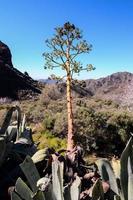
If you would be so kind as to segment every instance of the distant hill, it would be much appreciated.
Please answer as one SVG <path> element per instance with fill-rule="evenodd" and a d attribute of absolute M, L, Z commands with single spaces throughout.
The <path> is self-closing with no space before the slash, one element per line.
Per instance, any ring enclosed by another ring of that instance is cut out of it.
<path fill-rule="evenodd" d="M 37 81 L 42 83 L 51 84 L 55 84 L 57 82 L 54 80 L 52 80 L 48 78 L 49 79 L 38 79 Z"/>
<path fill-rule="evenodd" d="M 101 99 L 109 99 L 116 102 L 117 103 L 122 105 L 123 106 L 129 106 L 133 107 L 133 74 L 128 72 L 118 72 L 106 77 L 97 79 L 89 79 L 82 81 L 77 81 L 72 84 L 73 95 L 76 97 L 83 97 L 81 98 L 88 97 L 95 97 Z M 52 85 L 55 84 L 54 90 L 59 92 L 61 92 L 61 95 L 59 95 L 59 99 L 61 96 L 63 99 L 63 95 L 65 95 L 66 86 L 65 83 L 60 83 L 56 84 L 54 80 L 44 79 L 46 80 L 38 80 L 49 85 L 52 84 Z M 52 86 L 51 89 L 53 88 Z"/>
<path fill-rule="evenodd" d="M 118 72 L 104 78 L 97 79 L 97 80 L 89 79 L 85 81 L 86 83 L 86 89 L 91 92 L 93 96 L 104 99 L 110 99 L 119 103 L 123 105 L 128 105 L 128 106 L 133 104 L 133 74 L 128 72 Z"/>

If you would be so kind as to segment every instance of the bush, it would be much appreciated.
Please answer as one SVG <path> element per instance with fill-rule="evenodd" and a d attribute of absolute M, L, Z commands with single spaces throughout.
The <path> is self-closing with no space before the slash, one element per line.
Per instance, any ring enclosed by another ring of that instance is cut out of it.
<path fill-rule="evenodd" d="M 66 139 L 61 139 L 57 137 L 56 137 L 49 131 L 44 131 L 41 133 L 41 137 L 39 139 L 39 143 L 38 148 L 41 149 L 48 147 L 49 148 L 53 147 L 56 151 L 60 150 L 61 149 L 66 149 Z"/>
<path fill-rule="evenodd" d="M 55 118 L 51 116 L 48 114 L 46 114 L 43 121 L 44 129 L 52 130 L 54 128 Z"/>

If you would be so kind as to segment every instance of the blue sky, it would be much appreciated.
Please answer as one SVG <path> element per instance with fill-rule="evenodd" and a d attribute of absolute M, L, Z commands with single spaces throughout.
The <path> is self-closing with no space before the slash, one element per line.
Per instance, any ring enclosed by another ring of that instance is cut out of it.
<path fill-rule="evenodd" d="M 54 32 L 54 27 L 63 25 L 65 22 L 69 21 L 73 23 L 83 31 L 84 38 L 93 45 L 93 49 L 89 55 L 84 55 L 81 59 L 84 64 L 91 63 L 96 69 L 95 71 L 88 73 L 81 73 L 80 79 L 105 77 L 104 76 L 120 71 L 128 71 L 133 73 L 133 0 L 21 0 L 0 0 L 0 40 L 6 43 L 10 48 L 12 52 L 12 58 L 14 66 L 18 68 L 22 72 L 26 71 L 34 78 L 46 78 L 52 73 L 43 69 L 44 63 L 44 59 L 41 54 L 46 50 L 45 41 L 46 39 L 51 37 Z M 60 73 L 59 69 L 56 73 Z"/>

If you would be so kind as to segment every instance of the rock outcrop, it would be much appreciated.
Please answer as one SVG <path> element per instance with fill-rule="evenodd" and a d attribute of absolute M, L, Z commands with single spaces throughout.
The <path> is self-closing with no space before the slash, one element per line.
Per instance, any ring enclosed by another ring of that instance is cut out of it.
<path fill-rule="evenodd" d="M 27 73 L 23 73 L 13 67 L 12 60 L 12 56 L 10 50 L 7 45 L 0 41 L 0 97 L 7 97 L 13 99 L 17 99 L 21 96 L 18 95 L 22 92 L 20 91 L 24 91 L 23 94 L 28 93 L 33 95 L 28 95 L 32 97 L 34 94 L 35 93 L 40 93 L 40 91 L 37 86 L 37 82 L 32 79 Z"/>
<path fill-rule="evenodd" d="M 11 67 L 13 67 L 12 60 L 11 61 L 12 57 L 10 50 L 6 44 L 4 44 L 1 40 L 0 42 L 0 66 L 3 65 L 7 64 Z"/>

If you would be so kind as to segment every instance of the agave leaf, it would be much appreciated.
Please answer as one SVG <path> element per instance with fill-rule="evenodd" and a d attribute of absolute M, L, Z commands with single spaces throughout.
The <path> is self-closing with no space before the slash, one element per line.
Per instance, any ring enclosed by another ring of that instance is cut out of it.
<path fill-rule="evenodd" d="M 33 162 L 36 163 L 40 162 L 40 161 L 44 160 L 47 155 L 46 153 L 46 149 L 40 149 L 42 150 L 38 150 L 32 157 Z"/>
<path fill-rule="evenodd" d="M 46 199 L 51 200 L 52 200 L 52 189 L 51 178 L 44 177 L 40 179 L 39 179 L 37 183 L 37 188 L 38 186 L 39 190 L 43 192 Z"/>
<path fill-rule="evenodd" d="M 19 194 L 17 194 L 13 191 L 11 194 L 11 200 L 23 200 L 17 195 Z"/>
<path fill-rule="evenodd" d="M 110 163 L 107 159 L 99 159 L 97 162 L 98 167 L 101 177 L 103 181 L 109 181 L 110 187 L 110 188 L 115 194 L 119 195 L 118 185 L 117 184 L 114 172 L 113 173 L 113 169 Z"/>
<path fill-rule="evenodd" d="M 129 167 L 128 162 L 130 156 L 131 167 L 132 165 L 133 167 L 133 150 L 132 145 L 133 141 L 132 137 L 131 137 L 128 142 L 123 152 L 122 153 L 120 161 L 121 165 L 120 175 L 121 187 L 122 191 L 121 192 L 122 198 L 125 200 L 131 200 L 129 199 L 128 198 L 128 175 L 129 177 L 128 170 Z"/>
<path fill-rule="evenodd" d="M 8 141 L 11 141 L 14 137 L 15 136 L 16 136 L 18 129 L 17 131 L 17 126 L 15 125 L 9 125 L 7 129 L 6 133 L 8 136 Z"/>
<path fill-rule="evenodd" d="M 128 159 L 128 200 L 133 200 L 133 173 L 131 164 L 131 160 L 129 156 Z"/>
<path fill-rule="evenodd" d="M 49 200 L 53 200 L 52 195 L 52 191 L 53 193 L 52 188 L 52 184 L 50 183 L 47 189 L 47 191 L 44 191 L 44 195 L 46 199 L 47 200 L 48 199 Z"/>
<path fill-rule="evenodd" d="M 45 200 L 45 197 L 42 191 L 38 191 L 33 198 L 33 200 Z M 50 200 L 49 198 L 48 200 Z"/>
<path fill-rule="evenodd" d="M 70 188 L 71 187 L 67 185 L 67 186 L 64 187 L 64 199 L 67 200 L 71 200 Z"/>
<path fill-rule="evenodd" d="M 76 178 L 72 184 L 70 188 L 70 192 L 71 200 L 79 200 L 80 196 L 81 186 L 81 181 L 79 177 L 77 175 Z"/>
<path fill-rule="evenodd" d="M 21 111 L 19 107 L 18 106 L 14 106 L 10 108 L 7 113 L 5 118 L 1 127 L 0 134 L 0 135 L 4 135 L 5 134 L 8 127 L 10 123 L 12 116 L 13 112 L 16 111 L 17 111 L 17 128 L 19 132 L 19 129 L 21 121 Z"/>
<path fill-rule="evenodd" d="M 64 168 L 62 161 L 61 163 L 57 160 L 53 162 L 52 165 L 52 177 L 53 193 L 53 200 L 64 200 L 63 191 L 63 166 Z"/>
<path fill-rule="evenodd" d="M 121 200 L 120 196 L 119 195 L 115 195 L 114 198 L 114 200 Z"/>
<path fill-rule="evenodd" d="M 97 180 L 93 186 L 92 191 L 92 200 L 96 200 L 101 199 L 99 200 L 104 200 L 104 193 L 101 181 L 102 180 L 98 179 Z"/>
<path fill-rule="evenodd" d="M 30 189 L 26 184 L 21 178 L 18 178 L 16 182 L 15 189 L 15 190 L 19 195 L 22 199 L 27 200 L 32 200 L 33 193 L 32 192 Z"/>
<path fill-rule="evenodd" d="M 21 111 L 19 107 L 17 106 L 16 105 L 17 115 L 17 136 L 16 140 L 19 139 L 20 134 L 21 134 L 20 130 L 21 118 Z"/>
<path fill-rule="evenodd" d="M 7 148 L 12 145 L 8 145 L 8 147 L 7 146 L 8 140 L 9 142 L 10 137 L 8 137 L 7 130 L 7 129 L 9 126 L 12 116 L 13 112 L 16 111 L 20 114 L 17 115 L 19 116 L 18 119 L 18 126 L 19 128 L 21 117 L 21 112 L 19 107 L 18 106 L 14 106 L 10 108 L 7 112 L 4 120 L 0 130 L 0 153 L 1 151 L 0 159 L 0 164 L 1 166 L 3 162 L 5 157 L 7 156 L 10 150 L 11 149 Z"/>
<path fill-rule="evenodd" d="M 31 156 L 26 156 L 26 157 L 23 163 L 20 164 L 20 166 L 28 181 L 33 192 L 34 193 L 36 193 L 38 189 L 36 183 L 37 185 L 37 182 L 40 178 L 40 176 L 38 172 L 38 170 L 37 170 L 35 165 L 30 157 Z"/>
<path fill-rule="evenodd" d="M 22 132 L 24 132 L 26 123 L 26 115 L 24 114 L 22 122 L 21 131 Z"/>
<path fill-rule="evenodd" d="M 4 136 L 2 137 L 1 135 L 0 140 L 0 167 L 4 161 L 5 157 L 6 149 L 6 140 Z"/>

